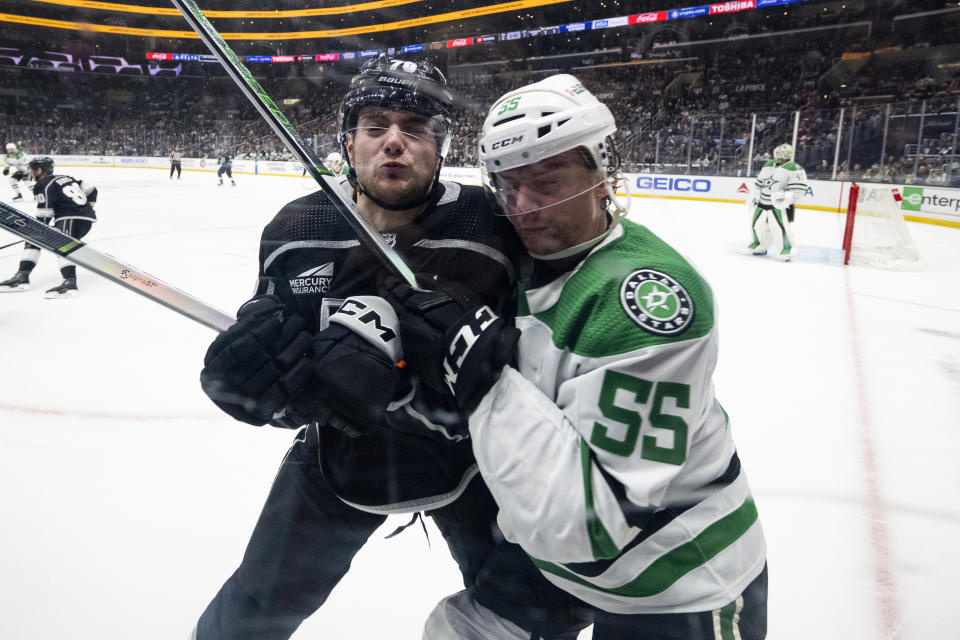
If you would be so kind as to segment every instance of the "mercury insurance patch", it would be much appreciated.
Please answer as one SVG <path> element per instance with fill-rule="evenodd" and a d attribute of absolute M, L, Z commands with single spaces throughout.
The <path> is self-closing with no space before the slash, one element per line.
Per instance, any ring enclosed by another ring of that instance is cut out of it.
<path fill-rule="evenodd" d="M 651 269 L 638 269 L 629 274 L 623 281 L 620 291 L 621 304 L 629 316 L 639 325 L 648 332 L 659 335 L 678 335 L 689 327 L 694 317 L 694 307 L 692 299 L 684 288 L 673 278 L 661 272 Z"/>

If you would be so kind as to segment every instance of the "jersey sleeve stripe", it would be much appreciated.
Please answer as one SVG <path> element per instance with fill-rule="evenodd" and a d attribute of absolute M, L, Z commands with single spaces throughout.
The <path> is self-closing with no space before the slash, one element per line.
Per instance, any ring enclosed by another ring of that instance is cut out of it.
<path fill-rule="evenodd" d="M 658 558 L 636 577 L 620 587 L 606 588 L 587 581 L 559 565 L 534 558 L 531 559 L 541 570 L 594 590 L 623 597 L 643 598 L 653 596 L 663 592 L 689 572 L 699 567 L 732 544 L 750 529 L 759 517 L 752 497 L 748 497 L 737 509 L 712 524 L 691 540 Z"/>
<path fill-rule="evenodd" d="M 594 507 L 592 474 L 594 463 L 592 452 L 587 443 L 581 438 L 580 442 L 581 458 L 581 464 L 585 501 L 585 508 L 587 520 L 586 524 L 593 556 L 598 559 L 609 558 L 617 555 L 619 550 L 604 526 Z"/>
<path fill-rule="evenodd" d="M 282 254 L 288 251 L 303 248 L 347 249 L 356 246 L 360 244 L 359 240 L 348 240 L 346 241 L 297 241 L 284 244 L 267 256 L 263 263 L 262 270 L 265 273 L 273 261 Z"/>

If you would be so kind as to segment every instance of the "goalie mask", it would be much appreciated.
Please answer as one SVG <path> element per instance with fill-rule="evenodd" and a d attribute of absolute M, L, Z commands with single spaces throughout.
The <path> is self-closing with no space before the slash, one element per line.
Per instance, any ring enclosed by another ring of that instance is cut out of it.
<path fill-rule="evenodd" d="M 570 200 L 602 184 L 606 185 L 608 196 L 605 207 L 612 220 L 611 228 L 626 215 L 629 204 L 629 193 L 624 204 L 615 192 L 623 176 L 620 169 L 620 157 L 613 138 L 617 126 L 608 107 L 599 101 L 572 75 L 560 74 L 507 93 L 494 103 L 483 125 L 479 147 L 483 184 L 488 193 L 494 197 L 505 216 L 522 215 Z M 520 185 L 512 184 L 502 176 L 502 172 L 542 161 L 572 149 L 580 149 L 589 168 L 597 172 L 597 181 L 589 185 L 553 185 L 536 192 L 536 185 L 524 185 L 533 188 L 533 195 L 520 204 L 515 197 Z"/>
<path fill-rule="evenodd" d="M 789 144 L 781 144 L 774 149 L 773 154 L 774 159 L 782 163 L 792 160 L 793 154 L 793 147 Z"/>
<path fill-rule="evenodd" d="M 430 143 L 437 151 L 437 169 L 433 182 L 422 196 L 394 205 L 370 198 L 383 208 L 391 210 L 405 210 L 427 202 L 432 196 L 439 179 L 440 167 L 450 148 L 452 123 L 448 114 L 453 103 L 453 95 L 446 85 L 446 79 L 440 70 L 428 61 L 414 62 L 385 55 L 381 55 L 363 66 L 353 78 L 348 92 L 340 106 L 338 117 L 340 147 L 350 166 L 348 177 L 352 187 L 370 196 L 358 182 L 354 161 L 350 159 L 347 147 L 348 137 L 357 133 L 361 109 L 368 107 L 379 107 L 386 111 L 403 111 L 425 116 L 425 121 L 410 129 L 401 131 L 403 135 Z M 378 126 L 361 127 L 370 130 L 387 130 Z"/>

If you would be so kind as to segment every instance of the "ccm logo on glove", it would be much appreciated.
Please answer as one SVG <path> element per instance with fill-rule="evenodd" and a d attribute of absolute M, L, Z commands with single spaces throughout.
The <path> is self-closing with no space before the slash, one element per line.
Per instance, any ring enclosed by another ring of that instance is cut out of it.
<path fill-rule="evenodd" d="M 372 345 L 378 348 L 394 362 L 399 362 L 403 356 L 402 348 L 397 329 L 399 322 L 396 312 L 384 299 L 376 296 L 354 296 L 346 299 L 330 319 L 330 324 L 338 324 L 348 329 Z"/>
<path fill-rule="evenodd" d="M 489 306 L 485 305 L 477 308 L 472 319 L 461 327 L 452 338 L 448 352 L 444 358 L 443 364 L 444 374 L 444 381 L 453 395 L 462 364 L 482 333 L 498 318 Z"/>

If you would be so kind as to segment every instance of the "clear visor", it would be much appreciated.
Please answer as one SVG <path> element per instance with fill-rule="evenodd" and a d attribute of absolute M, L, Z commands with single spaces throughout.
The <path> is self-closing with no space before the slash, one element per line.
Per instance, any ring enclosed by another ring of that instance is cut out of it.
<path fill-rule="evenodd" d="M 552 172 L 539 175 L 507 175 L 512 172 L 488 174 L 483 176 L 485 186 L 494 197 L 499 205 L 499 213 L 508 216 L 523 215 L 556 206 L 580 197 L 605 184 L 605 180 L 598 174 L 592 173 L 585 179 L 571 180 L 561 172 Z"/>
<path fill-rule="evenodd" d="M 413 143 L 417 145 L 427 145 L 433 148 L 440 157 L 445 157 L 449 149 L 450 139 L 449 121 L 442 116 L 430 116 L 408 112 L 401 112 L 386 110 L 377 112 L 365 108 L 358 119 L 357 126 L 344 132 L 348 136 L 355 138 L 363 137 L 368 140 L 386 140 L 391 136 L 398 136 L 407 143 Z"/>

